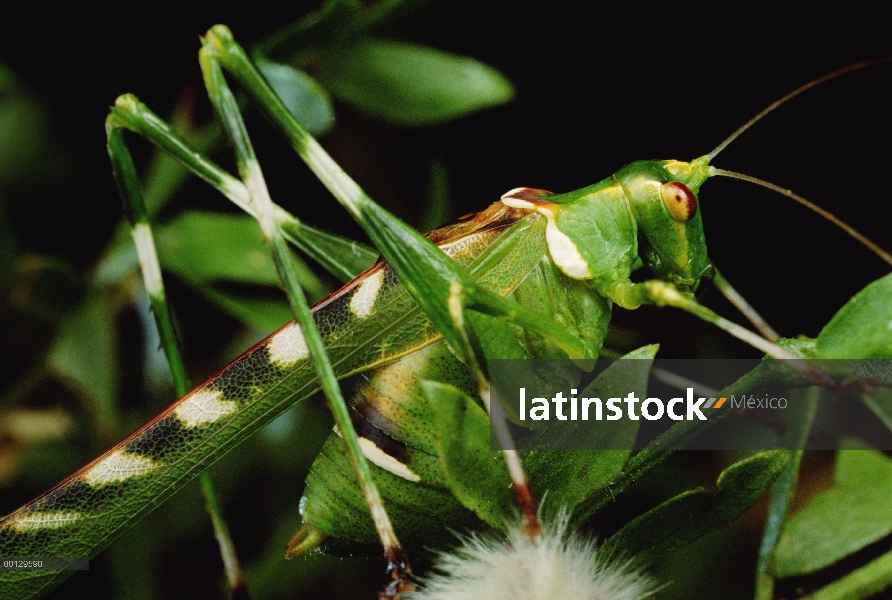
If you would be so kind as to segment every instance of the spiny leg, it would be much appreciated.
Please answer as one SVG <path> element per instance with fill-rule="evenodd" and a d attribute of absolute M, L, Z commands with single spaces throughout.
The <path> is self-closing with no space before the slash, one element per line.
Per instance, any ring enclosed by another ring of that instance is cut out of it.
<path fill-rule="evenodd" d="M 344 173 L 284 107 L 225 28 L 218 26 L 208 32 L 202 51 L 202 62 L 213 98 L 213 87 L 226 85 L 221 73 L 215 74 L 221 65 L 229 70 L 286 133 L 301 156 L 348 210 L 380 249 L 402 282 L 453 347 L 461 347 L 460 334 L 452 321 L 447 305 L 450 284 L 458 280 L 466 287 L 472 308 L 506 317 L 510 320 L 537 330 L 548 337 L 557 339 L 574 356 L 581 357 L 588 354 L 580 341 L 537 315 L 478 287 L 472 278 L 451 259 L 424 237 L 379 207 Z M 239 167 L 250 188 L 265 196 L 259 176 L 259 168 L 248 149 L 239 149 L 242 154 Z M 233 123 L 238 149 L 241 124 Z M 236 117 L 238 111 L 232 110 L 224 119 Z M 234 108 L 234 100 L 222 99 Z M 432 267 L 437 275 L 431 278 Z"/>
<path fill-rule="evenodd" d="M 202 64 L 209 77 L 209 86 L 217 108 L 234 134 L 240 170 L 248 186 L 196 152 L 164 122 L 131 95 L 125 95 L 119 98 L 108 120 L 109 135 L 121 155 L 126 152 L 120 130 L 125 128 L 141 134 L 167 152 L 182 164 L 221 192 L 238 206 L 255 217 L 263 210 L 264 233 L 273 240 L 273 253 L 278 268 L 284 275 L 292 306 L 299 314 L 302 303 L 307 319 L 310 314 L 296 278 L 296 270 L 287 265 L 292 258 L 283 242 L 285 237 L 341 279 L 350 279 L 374 262 L 375 253 L 360 244 L 309 227 L 270 201 L 233 98 L 219 91 L 226 85 L 219 70 L 214 79 L 214 63 L 204 58 Z M 404 575 L 409 573 L 408 565 L 402 557 L 397 543 L 391 542 L 389 554 L 394 575 L 395 593 L 409 588 Z M 126 180 L 129 196 L 139 192 L 135 171 L 130 160 L 129 169 L 133 176 Z M 353 432 L 350 420 L 343 422 L 346 413 L 344 409 L 339 426 L 340 432 Z M 251 186 L 261 194 L 260 206 L 248 190 Z M 151 239 L 147 226 L 140 229 L 140 239 Z M 372 510 L 379 522 L 383 510 Z M 392 530 L 384 539 L 397 540 Z M 149 267 L 149 272 L 160 273 L 160 268 Z M 333 375 L 328 382 L 335 382 Z M 370 504 L 376 506 L 374 499 Z"/>
<path fill-rule="evenodd" d="M 333 368 L 329 360 L 321 337 L 300 284 L 297 269 L 282 232 L 276 222 L 274 208 L 236 101 L 226 82 L 218 57 L 211 49 L 209 40 L 205 39 L 199 58 L 209 96 L 234 146 L 239 172 L 249 193 L 250 202 L 270 250 L 296 320 L 300 326 L 312 361 L 338 428 L 347 447 L 357 480 L 363 492 L 388 562 L 392 581 L 381 593 L 381 598 L 399 598 L 401 594 L 413 590 L 414 586 L 411 568 L 403 552 L 361 447 Z"/>
<path fill-rule="evenodd" d="M 683 294 L 671 283 L 660 280 L 648 280 L 640 283 L 618 282 L 608 289 L 608 295 L 618 304 L 624 307 L 633 309 L 645 304 L 652 304 L 658 306 L 671 306 L 690 313 L 705 321 L 714 325 L 733 336 L 776 359 L 787 360 L 790 366 L 798 370 L 818 384 L 827 387 L 834 387 L 838 384 L 830 375 L 788 350 L 719 315 L 698 302 L 690 295 Z"/>
<path fill-rule="evenodd" d="M 177 396 L 182 398 L 192 388 L 187 377 L 162 279 L 160 263 L 158 259 L 137 173 L 130 154 L 124 143 L 122 129 L 107 123 L 107 142 L 114 173 L 124 204 L 142 270 L 145 287 L 149 297 L 162 344 L 174 382 Z M 209 469 L 200 474 L 200 482 L 223 562 L 231 597 L 248 597 L 236 551 L 226 522 L 221 509 Z"/>
<path fill-rule="evenodd" d="M 428 240 L 377 205 L 353 182 L 289 113 L 253 66 L 244 51 L 234 42 L 228 29 L 217 25 L 208 32 L 202 52 L 215 55 L 223 67 L 230 71 L 288 137 L 297 152 L 373 240 L 411 295 L 437 327 L 457 354 L 471 367 L 484 403 L 488 402 L 488 381 L 481 369 L 464 324 L 463 315 L 465 308 L 500 318 L 535 332 L 552 341 L 575 359 L 594 358 L 598 350 L 541 315 L 479 287 L 469 274 Z M 526 532 L 533 540 L 537 539 L 541 532 L 534 502 L 516 452 L 504 452 L 527 521 Z"/>

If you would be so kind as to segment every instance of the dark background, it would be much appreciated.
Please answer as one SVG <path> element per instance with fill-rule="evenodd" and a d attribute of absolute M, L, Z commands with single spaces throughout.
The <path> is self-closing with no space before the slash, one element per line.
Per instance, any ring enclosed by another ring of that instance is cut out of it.
<path fill-rule="evenodd" d="M 691 159 L 706 153 L 758 111 L 804 82 L 859 60 L 892 54 L 892 6 L 882 2 L 816 3 L 807 10 L 779 3 L 738 5 L 650 2 L 587 5 L 454 0 L 430 3 L 380 33 L 475 57 L 500 69 L 517 87 L 515 102 L 444 125 L 422 128 L 390 126 L 337 103 L 338 125 L 320 141 L 375 199 L 415 224 L 426 194 L 430 161 L 440 160 L 448 169 L 454 216 L 484 207 L 509 189 L 524 185 L 565 192 L 599 181 L 630 161 L 649 158 Z M 118 93 L 133 92 L 162 116 L 184 95 L 201 91 L 197 37 L 213 23 L 227 23 L 245 47 L 318 7 L 316 2 L 254 3 L 228 1 L 165 3 L 79 3 L 50 7 L 23 2 L 0 9 L 0 56 L 50 116 L 46 135 L 70 157 L 38 180 L 12 188 L 0 199 L 25 251 L 61 256 L 86 270 L 98 256 L 122 214 L 105 155 L 103 120 Z M 851 74 L 813 90 L 775 112 L 727 149 L 714 164 L 753 175 L 788 187 L 836 213 L 886 248 L 892 247 L 889 170 L 892 153 L 892 65 Z M 710 254 L 725 274 L 783 335 L 814 335 L 851 295 L 890 269 L 827 222 L 782 197 L 736 181 L 709 181 L 700 193 Z M 275 200 L 308 221 L 351 235 L 360 235 L 278 135 L 257 117 L 249 120 Z M 661 340 L 664 356 L 756 354 L 683 315 L 647 308 L 616 316 L 634 344 Z M 182 564 L 167 575 L 170 598 L 198 593 L 213 597 L 218 590 L 189 586 L 196 577 Z M 127 582 L 96 584 L 82 576 L 58 596 L 113 594 Z M 194 183 L 184 187 L 178 206 L 222 207 L 226 204 Z M 345 585 L 344 564 L 331 563 L 329 578 L 311 593 L 343 598 L 331 585 Z M 749 591 L 754 553 L 751 548 L 739 568 L 739 581 L 716 583 Z M 249 563 L 263 546 L 237 525 L 236 535 Z M 251 513 L 253 500 L 236 498 L 226 505 L 231 514 Z M 704 300 L 725 315 L 733 312 L 714 293 Z M 213 540 L 199 542 L 213 569 Z M 135 544 L 124 537 L 117 553 L 132 553 Z M 198 114 L 211 115 L 206 101 L 200 101 Z M 273 469 L 256 477 L 276 477 Z"/>

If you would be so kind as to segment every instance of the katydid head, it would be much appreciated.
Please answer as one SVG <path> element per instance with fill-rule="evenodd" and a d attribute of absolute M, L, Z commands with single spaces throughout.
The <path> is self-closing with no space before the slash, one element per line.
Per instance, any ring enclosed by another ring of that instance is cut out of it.
<path fill-rule="evenodd" d="M 699 159 L 689 163 L 674 161 L 640 161 L 626 166 L 613 176 L 589 187 L 563 194 L 554 194 L 531 188 L 518 188 L 502 195 L 502 202 L 514 207 L 534 210 L 549 219 L 546 234 L 550 255 L 559 268 L 570 277 L 591 281 L 600 289 L 628 278 L 639 258 L 660 278 L 673 283 L 683 292 L 694 292 L 703 278 L 713 272 L 708 259 L 696 192 L 710 173 L 707 159 Z"/>
<path fill-rule="evenodd" d="M 615 179 L 622 187 L 636 222 L 640 257 L 647 267 L 659 278 L 674 283 L 681 291 L 692 292 L 696 290 L 702 278 L 711 276 L 712 270 L 707 254 L 701 214 L 697 194 L 701 185 L 709 177 L 709 167 L 706 159 L 701 158 L 689 163 L 672 160 L 666 161 L 639 161 L 626 166 L 615 175 Z"/>

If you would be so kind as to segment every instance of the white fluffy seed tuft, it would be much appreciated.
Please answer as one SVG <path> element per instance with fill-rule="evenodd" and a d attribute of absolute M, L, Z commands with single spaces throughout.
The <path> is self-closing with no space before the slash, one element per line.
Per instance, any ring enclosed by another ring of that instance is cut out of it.
<path fill-rule="evenodd" d="M 440 555 L 435 567 L 436 573 L 422 580 L 423 588 L 407 596 L 410 600 L 528 600 L 557 597 L 562 600 L 642 600 L 651 596 L 656 590 L 655 582 L 630 564 L 599 555 L 595 543 L 567 533 L 567 519 L 563 516 L 546 529 L 536 544 L 528 539 L 518 524 L 510 526 L 506 541 L 499 538 L 473 536 L 465 539 L 455 552 Z"/>

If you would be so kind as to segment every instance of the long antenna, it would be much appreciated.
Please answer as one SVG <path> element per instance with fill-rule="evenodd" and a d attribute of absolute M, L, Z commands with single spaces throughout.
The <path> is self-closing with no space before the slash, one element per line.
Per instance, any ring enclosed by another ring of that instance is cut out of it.
<path fill-rule="evenodd" d="M 859 70 L 871 66 L 892 62 L 892 55 L 858 62 L 813 80 L 805 84 L 774 102 L 767 107 L 739 128 L 706 156 L 710 161 L 740 135 L 765 116 L 783 104 L 804 92 L 818 85 L 847 73 Z"/>
<path fill-rule="evenodd" d="M 874 242 L 827 210 L 794 193 L 790 190 L 782 188 L 772 183 L 747 175 L 713 167 L 709 167 L 711 175 L 723 176 L 750 182 L 774 191 L 792 199 L 836 225 L 879 257 L 883 261 L 892 266 L 892 255 Z"/>

